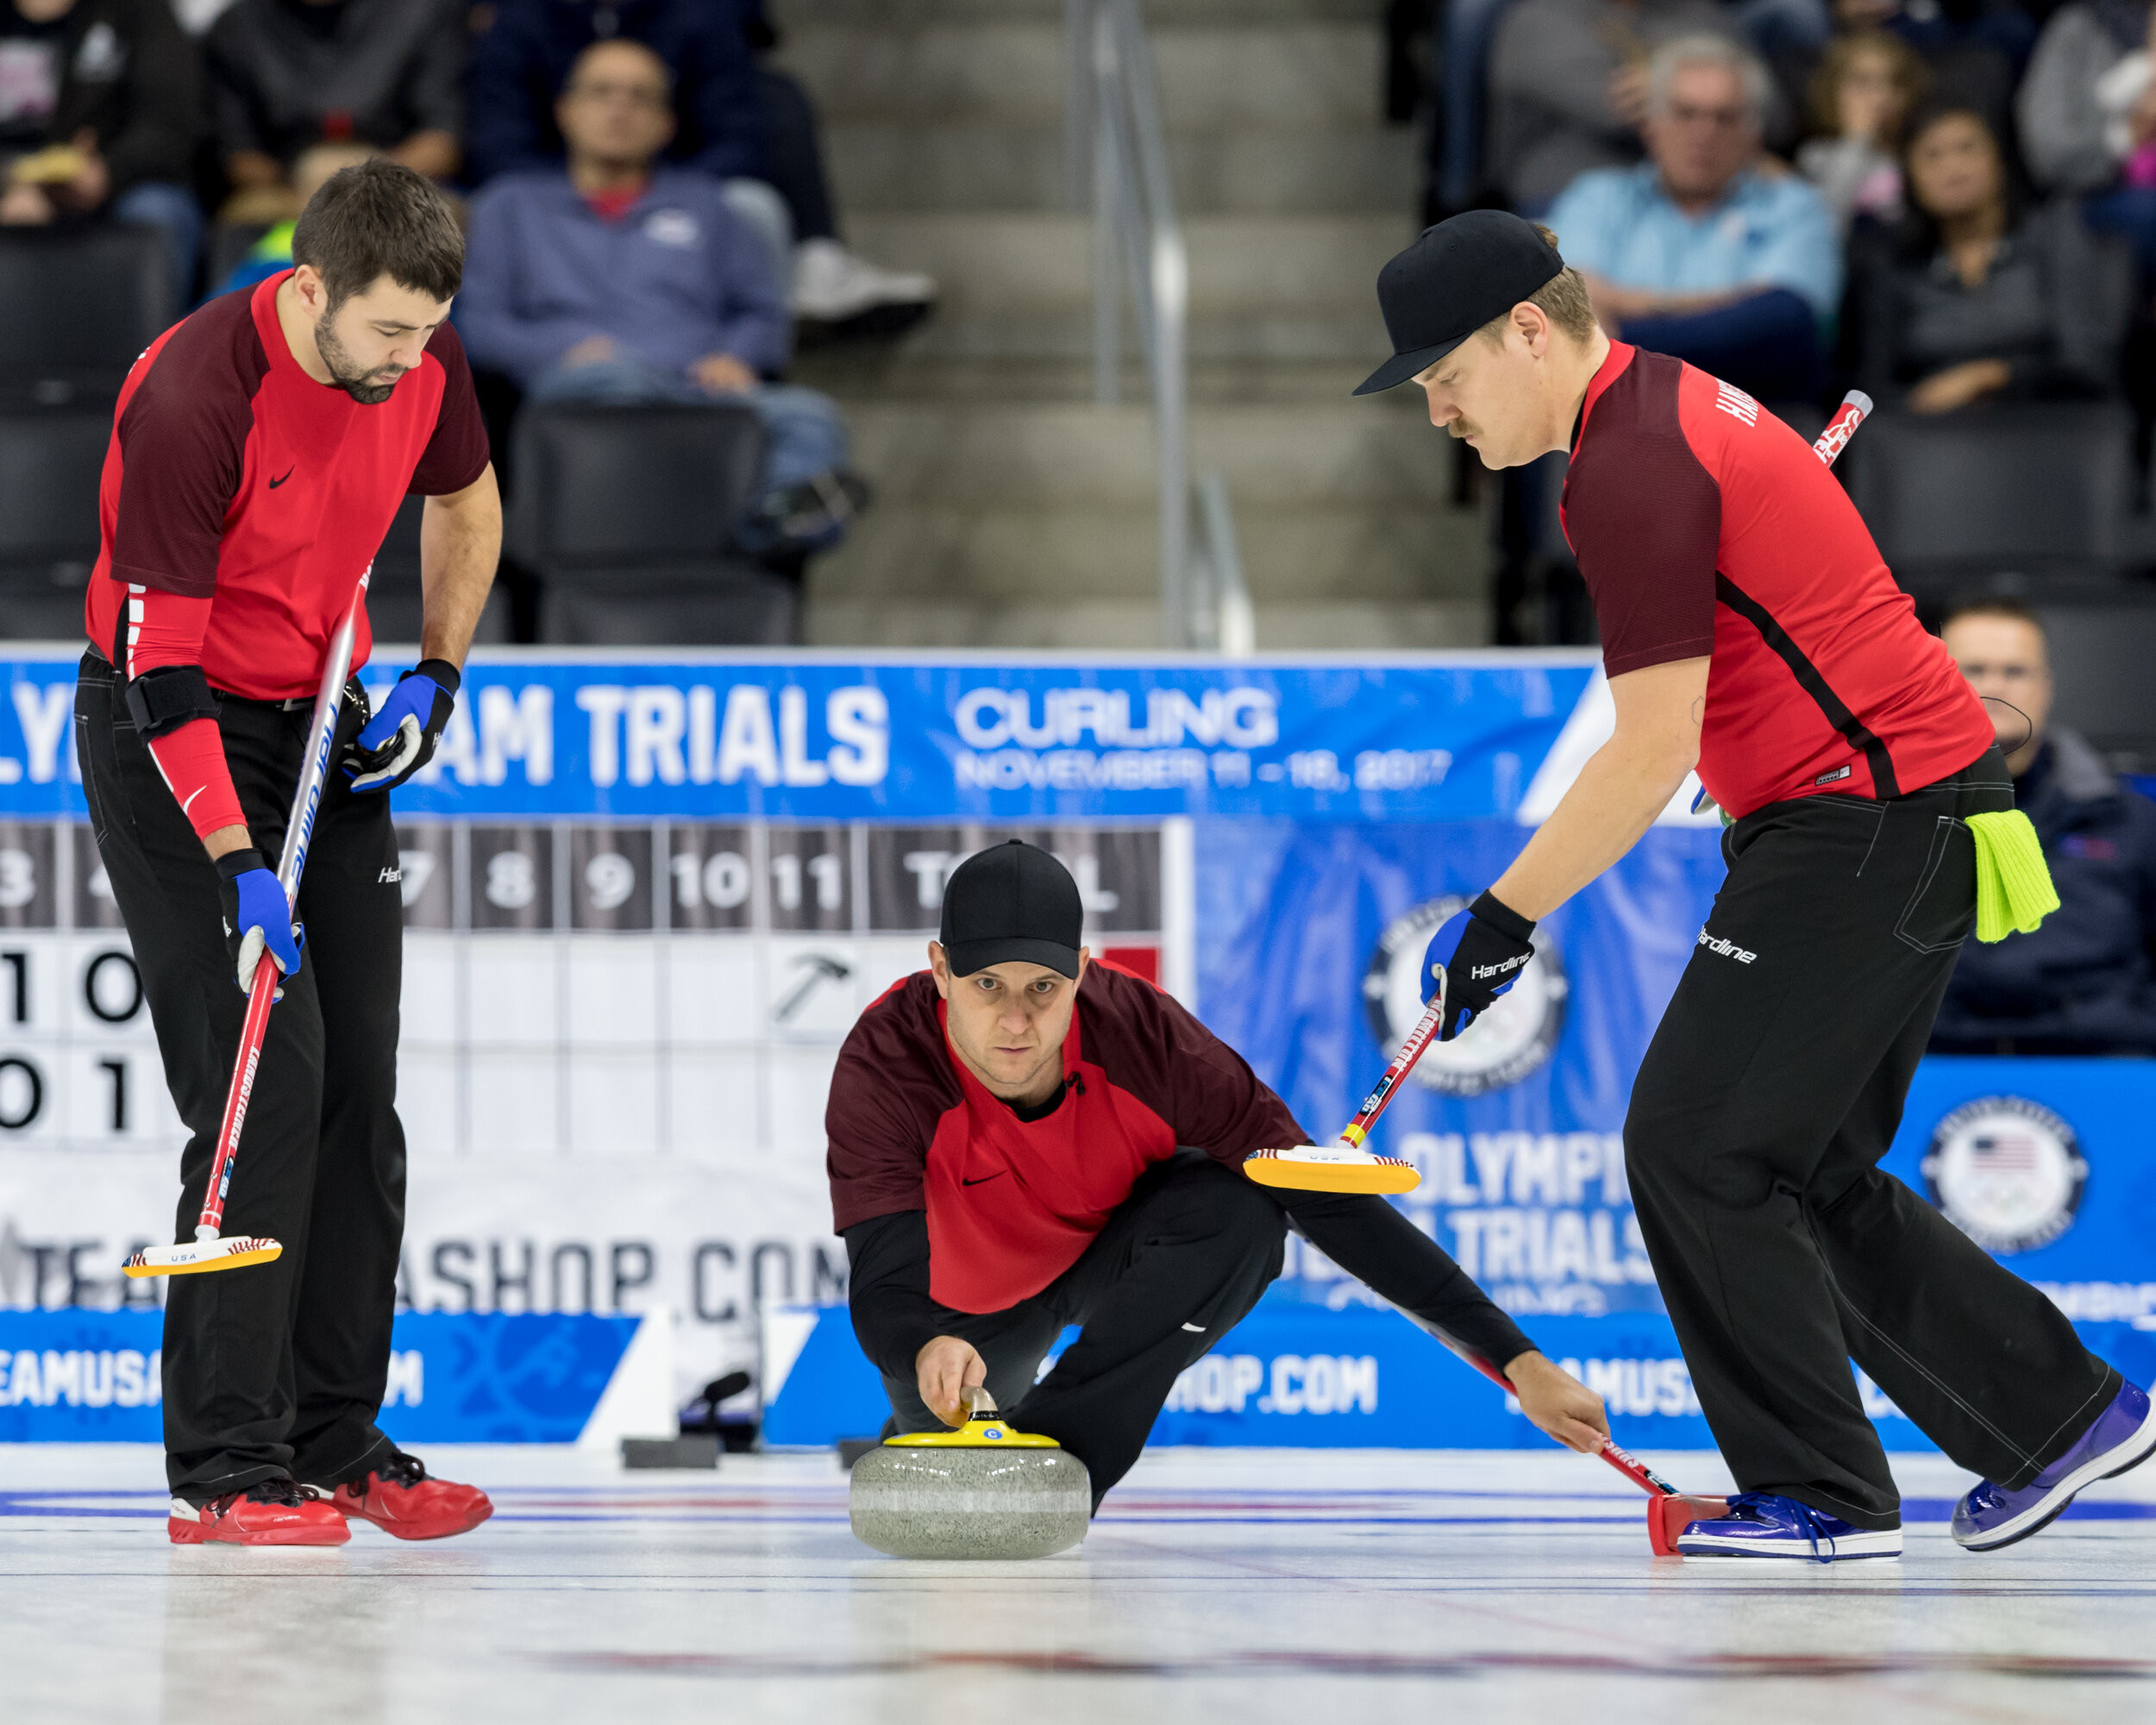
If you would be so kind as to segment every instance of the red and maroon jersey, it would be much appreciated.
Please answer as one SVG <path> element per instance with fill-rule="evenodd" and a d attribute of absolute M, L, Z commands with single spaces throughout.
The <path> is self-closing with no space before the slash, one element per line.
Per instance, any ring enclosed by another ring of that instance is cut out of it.
<path fill-rule="evenodd" d="M 1561 505 L 1564 530 L 1594 600 L 1610 677 L 1661 663 L 1712 655 L 1698 771 L 1708 793 L 1733 818 L 1778 800 L 1827 792 L 1885 798 L 1915 790 L 1971 764 L 1993 743 L 1993 725 L 1940 643 L 1917 623 L 1912 600 L 1896 586 L 1852 503 L 1804 440 L 1740 391 L 1675 359 L 1614 342 L 1586 393 Z"/>
<path fill-rule="evenodd" d="M 120 396 L 100 487 L 101 549 L 86 594 L 85 628 L 92 645 L 130 679 L 163 666 L 199 664 L 213 689 L 263 700 L 312 695 L 329 643 L 406 493 L 451 494 L 479 480 L 490 454 L 461 343 L 446 323 L 434 333 L 421 364 L 398 380 L 387 401 L 369 406 L 309 377 L 292 356 L 279 323 L 275 298 L 288 271 L 244 292 L 221 296 L 161 336 L 134 364 Z M 198 833 L 242 820 L 212 721 L 200 718 L 154 740 L 152 752 Z M 367 662 L 372 635 L 362 611 L 354 643 L 354 670 Z"/>
<path fill-rule="evenodd" d="M 828 1163 L 837 1232 L 883 1214 L 926 1209 L 931 1295 L 940 1305 L 973 1314 L 1001 1310 L 1040 1291 L 1076 1261 L 1147 1167 L 1187 1145 L 1238 1170 L 1248 1151 L 1307 1141 L 1290 1112 L 1238 1056 L 1176 1002 L 1147 982 L 1095 960 L 1087 969 L 1062 1053 L 1067 1094 L 1055 1111 L 1029 1123 L 993 1096 L 958 1059 L 944 1035 L 944 1009 L 929 971 L 899 982 L 863 1014 L 843 1047 L 828 1098 Z"/>

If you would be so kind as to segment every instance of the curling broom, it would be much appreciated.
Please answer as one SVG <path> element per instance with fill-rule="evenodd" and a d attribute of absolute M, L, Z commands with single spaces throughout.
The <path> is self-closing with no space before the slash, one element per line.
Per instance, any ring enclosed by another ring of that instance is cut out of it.
<path fill-rule="evenodd" d="M 1254 1181 L 1279 1189 L 1360 1194 L 1394 1195 L 1414 1190 L 1420 1178 L 1413 1164 L 1406 1159 L 1370 1153 L 1363 1148 L 1370 1129 L 1436 1034 L 1444 1015 L 1447 984 L 1442 967 L 1435 967 L 1438 987 L 1429 1005 L 1354 1118 L 1332 1145 L 1308 1145 L 1252 1151 L 1244 1159 L 1244 1170 Z"/>
<path fill-rule="evenodd" d="M 1729 1513 L 1727 1497 L 1683 1494 L 1611 1440 L 1605 1439 L 1599 1456 L 1648 1495 L 1647 1525 L 1651 1547 L 1656 1556 L 1678 1556 L 1675 1542 L 1688 1524 L 1695 1521 L 1717 1519 Z M 1496 1365 L 1446 1338 L 1439 1337 L 1457 1355 L 1511 1396 L 1516 1393 L 1514 1387 Z"/>
<path fill-rule="evenodd" d="M 125 1276 L 136 1278 L 223 1270 L 271 1261 L 281 1254 L 281 1242 L 263 1236 L 222 1236 L 221 1228 L 241 1132 L 250 1100 L 280 973 L 273 957 L 266 949 L 257 963 L 204 1202 L 192 1241 L 139 1251 L 124 1265 Z M 368 580 L 364 574 L 347 613 L 329 643 L 316 699 L 303 768 L 291 807 L 277 875 L 289 907 L 295 906 L 299 882 L 326 779 L 337 720 L 354 650 L 355 625 Z"/>

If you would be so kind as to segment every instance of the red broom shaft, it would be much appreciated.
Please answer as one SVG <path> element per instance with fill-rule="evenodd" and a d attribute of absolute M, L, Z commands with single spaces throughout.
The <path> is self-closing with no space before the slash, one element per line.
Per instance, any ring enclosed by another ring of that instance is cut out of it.
<path fill-rule="evenodd" d="M 1838 411 L 1813 445 L 1814 452 L 1823 463 L 1831 467 L 1858 428 L 1873 409 L 1871 398 L 1861 392 L 1853 390 L 1848 392 Z"/>
<path fill-rule="evenodd" d="M 296 907 L 300 880 L 329 770 L 339 712 L 353 656 L 356 625 L 369 579 L 364 572 L 326 655 L 310 728 L 309 751 L 296 786 L 278 870 L 288 917 Z M 197 1230 L 197 1239 L 220 1233 L 238 1145 L 266 1036 L 267 1020 L 281 975 L 275 960 L 266 948 L 258 961 Z"/>
<path fill-rule="evenodd" d="M 270 1012 L 280 975 L 274 958 L 266 950 L 259 962 L 249 997 L 239 1051 L 230 1084 L 197 1230 L 220 1233 L 237 1146 L 252 1092 Z"/>
<path fill-rule="evenodd" d="M 1352 1147 L 1361 1147 L 1372 1126 L 1435 1036 L 1444 1015 L 1445 991 L 1441 983 L 1438 993 L 1351 1121 L 1340 1133 L 1339 1141 Z"/>

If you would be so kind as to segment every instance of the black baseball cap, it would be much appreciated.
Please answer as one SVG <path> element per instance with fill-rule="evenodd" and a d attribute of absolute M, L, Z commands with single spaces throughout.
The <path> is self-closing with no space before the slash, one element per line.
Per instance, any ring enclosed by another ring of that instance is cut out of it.
<path fill-rule="evenodd" d="M 970 856 L 952 873 L 943 894 L 939 936 L 952 975 L 967 975 L 1002 962 L 1040 964 L 1073 979 L 1078 975 L 1083 912 L 1079 889 L 1069 871 L 1051 854 L 1016 838 Z"/>
<path fill-rule="evenodd" d="M 1501 210 L 1471 210 L 1431 227 L 1382 268 L 1376 290 L 1395 354 L 1352 392 L 1357 396 L 1385 391 L 1410 380 L 1477 330 L 1532 296 L 1564 270 L 1563 260 L 1532 225 L 1515 215 Z"/>

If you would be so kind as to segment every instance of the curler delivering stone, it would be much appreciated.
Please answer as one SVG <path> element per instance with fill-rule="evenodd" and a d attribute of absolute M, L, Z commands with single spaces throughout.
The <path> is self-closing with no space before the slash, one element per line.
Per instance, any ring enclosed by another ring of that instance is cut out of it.
<path fill-rule="evenodd" d="M 855 1462 L 849 1492 L 852 1530 L 865 1544 L 892 1556 L 924 1559 L 1012 1560 L 1050 1556 L 1080 1543 L 1089 1526 L 1093 1496 L 1085 1465 L 1050 1439 L 1015 1430 L 997 1414 L 986 1390 L 971 1391 L 972 1418 L 959 1430 L 905 1434 L 887 1440 Z"/>

